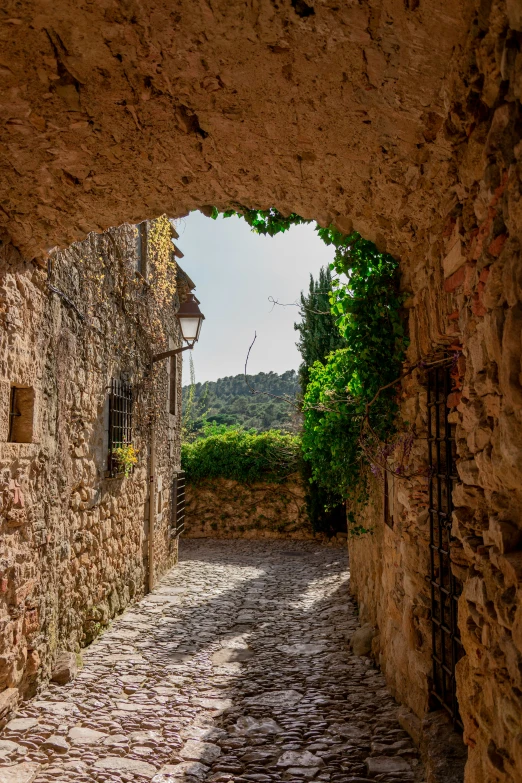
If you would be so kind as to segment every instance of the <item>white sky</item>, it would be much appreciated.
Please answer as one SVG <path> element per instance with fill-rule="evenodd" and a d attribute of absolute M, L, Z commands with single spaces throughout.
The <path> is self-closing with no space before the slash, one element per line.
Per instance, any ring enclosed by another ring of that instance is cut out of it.
<path fill-rule="evenodd" d="M 251 353 L 248 368 L 249 373 L 274 371 L 279 373 L 299 367 L 300 356 L 295 346 L 298 334 L 292 326 L 298 318 L 298 308 L 273 306 L 268 297 L 287 303 L 298 300 L 301 290 L 308 290 L 310 272 L 317 278 L 320 267 L 333 261 L 333 249 L 325 245 L 316 234 L 313 224 L 292 227 L 289 231 L 274 237 L 260 236 L 252 232 L 244 220 L 234 217 L 215 221 L 193 211 L 187 218 L 175 222 L 180 237 L 176 243 L 185 256 L 179 263 L 196 284 L 196 294 L 205 317 L 199 341 L 192 352 L 197 382 L 213 381 L 224 376 L 242 374 L 248 348 L 257 331 L 257 339 Z M 189 383 L 188 360 L 185 353 L 183 383 Z"/>

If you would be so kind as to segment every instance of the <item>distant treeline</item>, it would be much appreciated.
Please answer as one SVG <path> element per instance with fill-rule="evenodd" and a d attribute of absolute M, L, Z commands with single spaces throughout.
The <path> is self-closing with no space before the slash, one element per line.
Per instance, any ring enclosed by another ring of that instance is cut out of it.
<path fill-rule="evenodd" d="M 243 374 L 221 378 L 215 382 L 197 383 L 192 387 L 188 385 L 183 387 L 183 413 L 186 431 L 196 434 L 208 422 L 242 427 L 259 431 L 278 430 L 286 432 L 297 432 L 300 427 L 301 419 L 296 406 L 300 390 L 298 376 L 294 370 L 290 370 L 280 375 L 274 372 L 247 376 L 248 385 Z M 284 397 L 294 401 L 294 405 L 276 397 Z M 252 390 L 269 394 L 252 394 Z"/>

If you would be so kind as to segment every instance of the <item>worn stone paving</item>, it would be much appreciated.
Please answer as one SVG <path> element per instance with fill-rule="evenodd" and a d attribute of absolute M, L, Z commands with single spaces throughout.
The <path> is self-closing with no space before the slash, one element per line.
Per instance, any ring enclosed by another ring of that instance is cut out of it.
<path fill-rule="evenodd" d="M 104 635 L 84 652 L 84 667 L 75 681 L 64 686 L 52 685 L 22 707 L 0 735 L 0 783 L 69 783 L 143 781 L 158 783 L 243 781 L 253 783 L 320 781 L 338 783 L 423 781 L 423 774 L 416 750 L 397 722 L 395 703 L 385 688 L 384 680 L 368 658 L 351 655 L 348 639 L 359 623 L 349 596 L 346 550 L 307 542 L 181 541 L 181 564 L 168 573 L 154 592 L 123 614 Z"/>

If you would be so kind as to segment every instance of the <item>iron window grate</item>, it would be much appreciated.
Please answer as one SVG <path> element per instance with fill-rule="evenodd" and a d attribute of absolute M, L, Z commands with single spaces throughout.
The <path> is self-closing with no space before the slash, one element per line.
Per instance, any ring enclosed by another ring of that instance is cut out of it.
<path fill-rule="evenodd" d="M 458 600 L 463 586 L 454 574 L 451 565 L 452 492 L 457 476 L 455 466 L 455 441 L 453 428 L 448 419 L 447 399 L 451 391 L 451 381 L 450 366 L 445 365 L 430 369 L 428 373 L 428 437 L 429 483 L 430 552 L 433 684 L 431 694 L 435 701 L 448 711 L 456 727 L 463 728 L 457 700 L 455 671 L 457 662 L 464 654 L 458 626 Z"/>
<path fill-rule="evenodd" d="M 185 471 L 179 471 L 175 476 L 172 483 L 171 498 L 171 537 L 179 537 L 184 531 L 185 527 Z"/>
<path fill-rule="evenodd" d="M 133 393 L 131 384 L 121 380 L 112 379 L 110 387 L 109 404 L 109 442 L 108 469 L 111 476 L 116 476 L 121 470 L 114 456 L 114 450 L 122 446 L 132 444 Z"/>

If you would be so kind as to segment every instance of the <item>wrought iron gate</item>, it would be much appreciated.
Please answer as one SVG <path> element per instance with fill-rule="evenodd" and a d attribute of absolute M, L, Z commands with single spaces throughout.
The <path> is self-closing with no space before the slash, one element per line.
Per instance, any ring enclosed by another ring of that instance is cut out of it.
<path fill-rule="evenodd" d="M 184 532 L 185 522 L 185 471 L 179 471 L 173 479 L 171 493 L 171 522 L 170 529 L 172 538 L 180 535 Z"/>
<path fill-rule="evenodd" d="M 447 400 L 451 390 L 451 377 L 449 364 L 430 369 L 428 373 L 428 437 L 429 473 L 430 558 L 430 579 L 431 585 L 433 682 L 432 697 L 450 713 L 455 726 L 462 727 L 456 694 L 455 667 L 463 652 L 457 621 L 457 604 L 462 585 L 452 572 L 451 556 L 452 492 L 457 477 L 455 466 L 455 440 L 452 426 L 448 420 Z"/>

